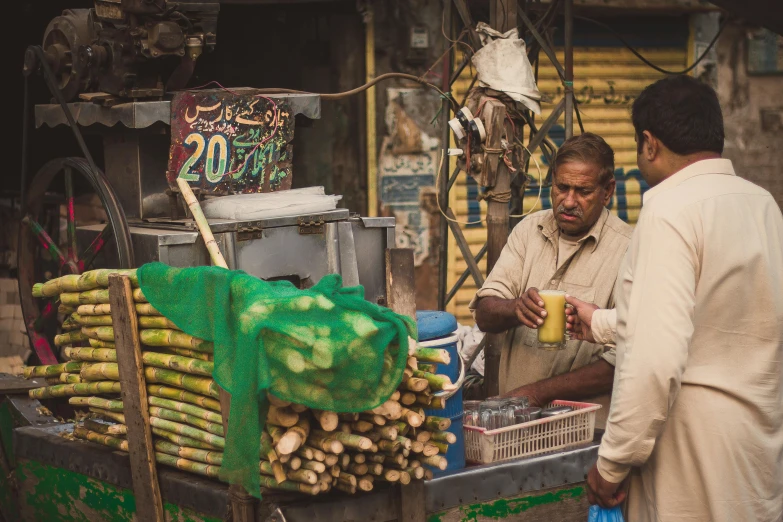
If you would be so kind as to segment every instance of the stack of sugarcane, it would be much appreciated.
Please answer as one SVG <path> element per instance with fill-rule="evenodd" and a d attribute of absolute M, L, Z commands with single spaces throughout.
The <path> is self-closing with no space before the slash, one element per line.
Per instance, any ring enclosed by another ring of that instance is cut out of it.
<path fill-rule="evenodd" d="M 80 275 L 66 276 L 33 286 L 35 297 L 59 298 L 59 311 L 66 315 L 62 333 L 54 339 L 68 361 L 61 364 L 25 368 L 25 378 L 44 377 L 50 386 L 29 391 L 33 399 L 68 397 L 71 405 L 88 408 L 91 415 L 74 429 L 75 437 L 127 451 L 127 430 L 119 393 L 120 387 L 108 293 L 108 274 L 120 272 L 129 276 L 133 285 L 148 395 L 149 413 L 157 459 L 162 464 L 212 477 L 218 477 L 225 443 L 218 387 L 212 379 L 212 343 L 185 334 L 147 302 L 138 286 L 134 270 L 97 270 Z M 431 478 L 431 468 L 445 469 L 447 446 L 457 440 L 448 430 L 450 419 L 424 416 L 423 407 L 442 409 L 444 400 L 433 393 L 455 389 L 449 378 L 435 373 L 435 364 L 449 364 L 449 355 L 445 350 L 420 348 L 409 357 L 400 388 L 380 407 L 361 413 L 341 413 L 313 410 L 269 396 L 270 408 L 262 439 L 259 469 L 262 487 L 317 494 L 335 489 L 350 493 L 373 490 L 375 482 L 398 482 L 406 484 L 414 479 Z"/>

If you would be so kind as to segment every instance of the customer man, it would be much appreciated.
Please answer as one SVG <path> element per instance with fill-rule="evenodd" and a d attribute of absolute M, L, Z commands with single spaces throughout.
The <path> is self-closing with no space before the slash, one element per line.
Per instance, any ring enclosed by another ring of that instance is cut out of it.
<path fill-rule="evenodd" d="M 607 508 L 624 500 L 620 485 L 631 474 L 626 516 L 629 522 L 738 521 L 775 522 L 783 519 L 783 216 L 770 193 L 736 176 L 729 160 L 720 159 L 724 144 L 723 121 L 717 97 L 713 89 L 685 75 L 662 80 L 646 88 L 634 103 L 632 115 L 638 146 L 638 166 L 651 188 L 645 195 L 643 210 L 618 278 L 616 320 L 617 368 L 609 418 L 596 466 L 588 474 L 589 498 Z M 591 331 L 610 341 L 614 328 L 610 311 L 593 316 L 591 307 L 571 298 L 582 320 L 581 337 L 592 338 Z"/>
<path fill-rule="evenodd" d="M 541 211 L 527 216 L 512 232 L 496 264 L 470 305 L 478 326 L 484 332 L 496 333 L 509 331 L 502 352 L 499 383 L 501 395 L 528 396 L 532 404 L 544 404 L 553 399 L 574 399 L 595 398 L 608 404 L 608 394 L 612 386 L 614 370 L 614 349 L 587 342 L 569 341 L 563 351 L 545 351 L 537 347 L 537 330 L 546 315 L 538 290 L 559 289 L 586 300 L 611 306 L 616 274 L 632 233 L 631 228 L 605 208 L 614 193 L 614 152 L 603 139 L 591 132 L 565 140 L 556 155 L 551 193 L 553 210 Z"/>

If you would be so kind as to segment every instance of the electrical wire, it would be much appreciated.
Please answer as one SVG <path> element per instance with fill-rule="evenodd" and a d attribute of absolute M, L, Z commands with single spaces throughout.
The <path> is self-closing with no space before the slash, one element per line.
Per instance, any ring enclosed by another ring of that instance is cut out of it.
<path fill-rule="evenodd" d="M 529 211 L 518 215 L 509 215 L 510 218 L 521 218 L 527 216 L 535 210 L 541 200 L 543 184 L 542 171 L 539 162 L 526 146 L 517 139 L 517 143 L 528 153 L 529 157 L 533 159 L 537 167 L 539 182 L 539 189 L 538 196 L 536 201 Z M 471 222 L 464 222 L 453 219 L 446 215 L 439 200 L 439 195 L 436 191 L 436 200 L 437 206 L 441 214 L 446 220 L 459 225 L 473 225 L 480 224 L 486 221 L 484 218 Z M 445 154 L 447 149 L 441 149 L 440 158 L 435 183 L 435 187 L 439 186 L 439 182 Z"/>
<path fill-rule="evenodd" d="M 640 60 L 648 66 L 661 73 L 669 75 L 681 75 L 689 73 L 692 70 L 705 58 L 712 48 L 728 23 L 728 18 L 722 23 L 717 32 L 701 56 L 697 59 L 689 66 L 681 71 L 672 71 L 664 69 L 653 63 L 646 58 L 630 44 L 616 31 L 609 26 L 599 21 L 582 16 L 574 16 L 574 18 L 589 22 L 608 31 L 622 43 Z"/>

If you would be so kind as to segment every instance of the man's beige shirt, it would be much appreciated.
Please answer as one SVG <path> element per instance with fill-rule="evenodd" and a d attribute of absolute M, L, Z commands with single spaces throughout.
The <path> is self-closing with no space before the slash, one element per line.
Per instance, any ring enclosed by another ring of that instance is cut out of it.
<path fill-rule="evenodd" d="M 609 419 L 599 452 L 598 470 L 605 479 L 618 483 L 633 469 L 627 507 L 628 522 L 778 522 L 783 516 L 783 216 L 770 193 L 734 175 L 730 160 L 714 159 L 693 163 L 645 193 L 643 210 L 617 281 L 617 364 Z"/>
<path fill-rule="evenodd" d="M 613 290 L 618 270 L 632 233 L 631 227 L 605 209 L 599 219 L 584 238 L 580 239 L 580 247 L 565 262 L 557 263 L 559 229 L 552 210 L 541 211 L 530 215 L 515 227 L 493 270 L 469 305 L 473 314 L 480 298 L 491 296 L 510 299 L 518 298 L 529 288 L 564 290 L 569 294 L 602 307 L 613 307 Z M 521 326 L 508 332 L 502 354 L 500 372 L 500 392 L 504 393 L 518 387 L 571 371 L 603 358 L 613 365 L 615 359 L 614 348 L 574 340 L 566 342 L 566 349 L 559 351 L 547 351 L 536 348 L 537 331 Z M 603 397 L 603 401 L 608 407 L 608 397 Z"/>

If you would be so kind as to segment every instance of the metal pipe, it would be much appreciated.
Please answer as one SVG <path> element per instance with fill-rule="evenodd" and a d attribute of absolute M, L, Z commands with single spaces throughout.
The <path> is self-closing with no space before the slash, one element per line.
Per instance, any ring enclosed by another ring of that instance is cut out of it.
<path fill-rule="evenodd" d="M 574 99 L 573 82 L 573 12 L 573 0 L 564 0 L 564 42 L 565 46 L 564 53 L 564 61 L 565 77 L 564 81 L 565 101 L 565 135 L 567 139 L 573 136 Z"/>
<path fill-rule="evenodd" d="M 378 156 L 376 137 L 376 89 L 371 86 L 366 92 L 367 172 L 367 216 L 372 217 L 378 216 L 378 195 L 377 191 L 378 177 Z M 366 81 L 370 83 L 375 77 L 374 18 L 374 14 L 370 7 L 365 26 L 365 57 Z"/>
<path fill-rule="evenodd" d="M 440 239 L 438 265 L 438 310 L 445 310 L 446 301 L 448 270 L 448 241 L 449 230 L 448 223 L 443 215 L 444 209 L 440 208 L 440 214 L 439 233 Z M 439 191 L 439 206 L 448 208 L 449 202 L 449 158 L 446 154 L 442 163 L 437 190 Z M 449 100 L 443 98 L 441 112 L 441 147 L 443 151 L 449 147 L 450 139 L 450 128 L 448 124 L 451 106 Z M 453 52 L 448 52 L 444 58 L 443 87 L 444 92 L 450 92 L 450 74 Z M 452 34 L 453 25 L 452 12 L 452 0 L 444 0 L 444 17 L 446 25 L 445 29 L 449 37 L 453 39 Z"/>

